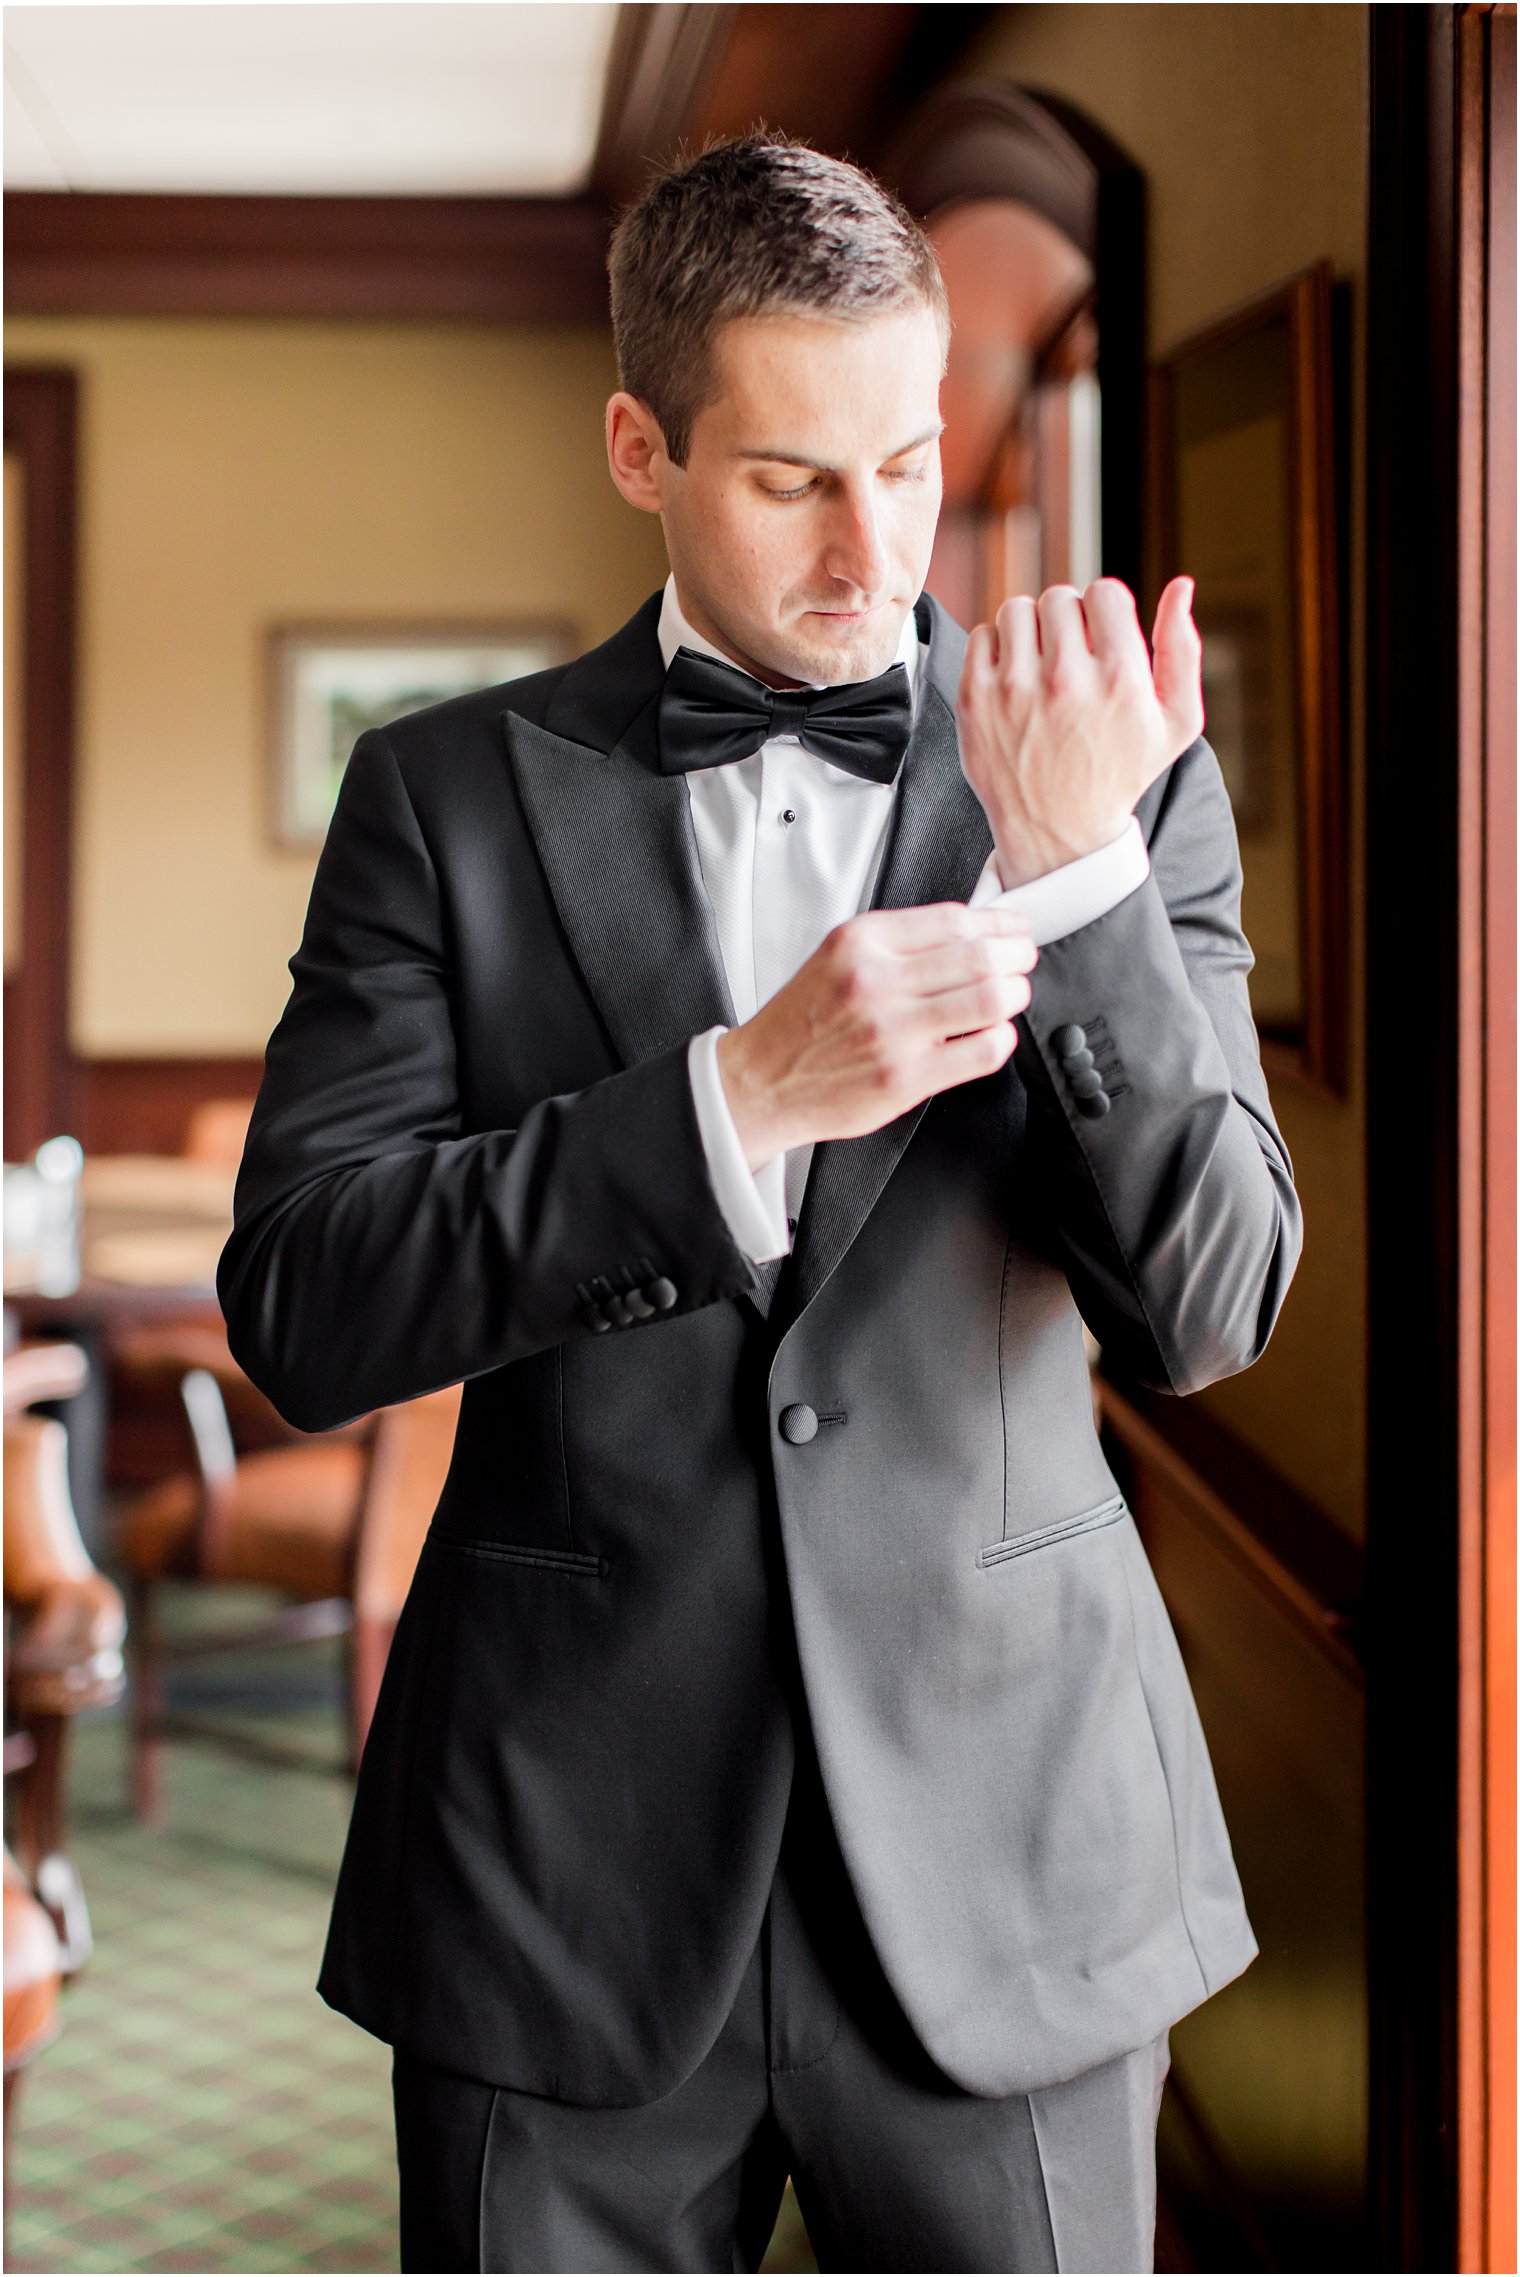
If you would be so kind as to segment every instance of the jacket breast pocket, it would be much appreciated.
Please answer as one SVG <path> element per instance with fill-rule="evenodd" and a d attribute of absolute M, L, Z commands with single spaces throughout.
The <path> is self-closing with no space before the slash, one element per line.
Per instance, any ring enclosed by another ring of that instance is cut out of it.
<path fill-rule="evenodd" d="M 985 1570 L 1010 1560 L 1113 1524 L 1127 1514 L 1127 1506 L 1122 1496 L 1116 1494 L 1085 1512 L 1010 1536 L 981 1549 L 977 1556 L 977 1565 Z"/>

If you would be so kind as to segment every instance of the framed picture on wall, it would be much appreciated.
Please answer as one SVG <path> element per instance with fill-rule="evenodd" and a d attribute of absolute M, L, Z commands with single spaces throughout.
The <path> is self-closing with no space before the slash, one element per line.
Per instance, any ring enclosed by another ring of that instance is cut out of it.
<path fill-rule="evenodd" d="M 1265 1062 L 1335 1094 L 1345 1091 L 1348 975 L 1335 441 L 1330 269 L 1323 262 L 1173 349 L 1153 371 L 1154 587 L 1179 571 L 1195 578 L 1195 615 L 1202 638 L 1206 735 L 1219 759 L 1234 810 L 1243 870 L 1243 923 L 1257 960 L 1248 984 Z"/>
<path fill-rule="evenodd" d="M 275 626 L 268 635 L 269 732 L 268 737 L 269 828 L 274 843 L 285 850 L 313 851 L 322 845 L 344 769 L 359 733 L 436 702 L 514 679 L 572 657 L 576 650 L 575 630 L 563 621 L 503 619 L 435 622 L 294 623 Z"/>

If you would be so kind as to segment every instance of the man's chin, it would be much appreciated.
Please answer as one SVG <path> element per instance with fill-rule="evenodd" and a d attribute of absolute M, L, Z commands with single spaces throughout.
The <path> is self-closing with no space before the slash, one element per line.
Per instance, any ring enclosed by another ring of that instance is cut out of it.
<path fill-rule="evenodd" d="M 793 677 L 823 684 L 840 684 L 872 678 L 887 670 L 898 655 L 903 616 L 885 609 L 868 620 L 834 629 L 814 618 L 804 627 L 800 627 L 789 644 L 795 661 L 787 667 Z"/>

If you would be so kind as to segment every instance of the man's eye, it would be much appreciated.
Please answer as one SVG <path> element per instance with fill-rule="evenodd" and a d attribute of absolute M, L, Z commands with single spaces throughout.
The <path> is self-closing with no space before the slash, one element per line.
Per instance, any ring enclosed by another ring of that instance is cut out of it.
<path fill-rule="evenodd" d="M 919 482 L 925 479 L 927 469 L 923 466 L 912 468 L 900 468 L 884 470 L 889 481 Z"/>
<path fill-rule="evenodd" d="M 793 488 L 782 489 L 766 484 L 759 485 L 766 496 L 779 501 L 798 500 L 810 494 L 817 486 L 815 477 Z"/>

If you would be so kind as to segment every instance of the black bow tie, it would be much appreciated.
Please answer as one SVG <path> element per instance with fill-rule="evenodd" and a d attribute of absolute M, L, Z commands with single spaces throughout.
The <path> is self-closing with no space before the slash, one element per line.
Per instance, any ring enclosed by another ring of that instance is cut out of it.
<path fill-rule="evenodd" d="M 662 773 L 677 774 L 742 760 L 752 755 L 771 737 L 794 733 L 804 748 L 841 769 L 884 785 L 894 779 L 911 731 L 913 700 L 907 671 L 900 661 L 873 679 L 823 688 L 773 691 L 739 669 L 680 647 L 668 668 L 659 700 L 659 753 Z"/>

